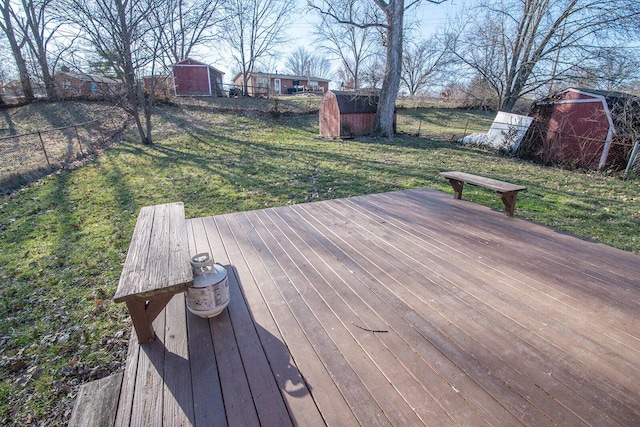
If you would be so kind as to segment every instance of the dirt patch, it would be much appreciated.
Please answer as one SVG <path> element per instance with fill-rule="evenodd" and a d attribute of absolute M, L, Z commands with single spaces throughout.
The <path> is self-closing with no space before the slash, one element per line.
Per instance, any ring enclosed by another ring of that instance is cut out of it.
<path fill-rule="evenodd" d="M 118 141 L 129 126 L 128 116 L 123 109 L 113 105 L 95 102 L 81 102 L 36 103 L 25 106 L 0 110 L 0 188 L 0 192 L 4 195 L 28 183 L 38 179 L 54 171 L 74 166 L 83 161 L 92 158 L 106 147 Z"/>
<path fill-rule="evenodd" d="M 205 107 L 213 110 L 224 111 L 241 111 L 245 113 L 253 112 L 256 113 L 272 113 L 276 110 L 286 114 L 297 114 L 318 113 L 322 97 L 315 95 L 303 94 L 292 96 L 281 96 L 269 98 L 239 97 L 220 97 L 176 98 L 175 103 L 179 105 Z"/>

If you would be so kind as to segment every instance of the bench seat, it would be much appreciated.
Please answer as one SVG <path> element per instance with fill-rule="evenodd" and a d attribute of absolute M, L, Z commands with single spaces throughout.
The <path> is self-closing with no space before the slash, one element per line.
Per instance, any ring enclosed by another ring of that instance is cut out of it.
<path fill-rule="evenodd" d="M 446 178 L 452 186 L 454 190 L 454 199 L 461 199 L 464 183 L 476 186 L 480 186 L 486 188 L 496 191 L 496 193 L 501 199 L 505 207 L 505 215 L 509 216 L 513 216 L 518 192 L 528 190 L 523 186 L 480 176 L 458 171 L 440 172 L 440 175 Z"/>
<path fill-rule="evenodd" d="M 190 263 L 184 206 L 182 202 L 171 203 L 145 207 L 140 211 L 114 298 L 114 302 L 126 302 L 140 344 L 153 341 L 155 334 L 151 323 L 175 294 L 186 291 L 193 283 L 193 275 Z"/>

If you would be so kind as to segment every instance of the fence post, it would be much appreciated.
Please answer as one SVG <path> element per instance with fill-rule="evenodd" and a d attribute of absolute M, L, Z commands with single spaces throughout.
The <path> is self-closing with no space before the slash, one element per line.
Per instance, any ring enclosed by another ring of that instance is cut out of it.
<path fill-rule="evenodd" d="M 79 147 L 82 157 L 86 156 L 85 155 L 82 149 L 82 147 L 81 140 L 80 140 L 77 128 L 77 126 L 74 126 L 74 128 L 78 142 Z"/>
<path fill-rule="evenodd" d="M 42 149 L 44 153 L 48 166 L 49 167 L 51 167 L 50 161 L 49 160 L 48 155 L 46 151 L 44 142 L 40 132 L 38 132 L 39 138 L 41 143 Z"/>
<path fill-rule="evenodd" d="M 635 164 L 637 159 L 638 153 L 640 150 L 640 140 L 636 140 L 638 141 L 635 141 L 634 147 L 630 156 L 628 164 L 625 170 L 625 172 L 623 178 L 626 179 L 631 171 Z"/>

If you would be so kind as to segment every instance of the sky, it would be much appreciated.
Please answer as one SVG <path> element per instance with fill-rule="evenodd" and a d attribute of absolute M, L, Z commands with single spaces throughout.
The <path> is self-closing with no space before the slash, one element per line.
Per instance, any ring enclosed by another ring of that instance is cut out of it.
<path fill-rule="evenodd" d="M 285 25 L 285 29 L 291 41 L 286 46 L 286 51 L 279 55 L 272 69 L 263 71 L 271 72 L 288 73 L 285 64 L 288 52 L 292 52 L 301 46 L 314 51 L 314 22 L 319 19 L 314 13 L 308 12 L 306 6 L 307 0 L 295 0 L 297 3 L 296 12 L 292 12 L 289 22 Z M 421 0 L 417 7 L 414 7 L 405 15 L 406 19 L 415 19 L 420 25 L 420 34 L 426 37 L 440 26 L 445 24 L 448 18 L 456 15 L 461 9 L 464 4 L 473 3 L 478 0 L 448 0 L 441 4 L 435 4 L 429 3 L 425 0 Z M 230 83 L 237 69 L 230 55 L 216 49 L 201 47 L 194 52 L 193 58 L 211 65 L 225 72 L 225 83 Z M 0 72 L 4 70 L 9 74 L 15 72 L 12 66 L 4 67 L 0 63 Z M 1 52 L 7 54 L 9 52 Z"/>
<path fill-rule="evenodd" d="M 454 16 L 459 13 L 463 6 L 475 2 L 475 0 L 448 0 L 441 4 L 434 4 L 423 1 L 416 7 L 407 12 L 406 16 L 416 20 L 420 26 L 420 35 L 426 37 L 433 33 L 437 28 L 445 24 L 448 18 Z M 302 46 L 313 51 L 313 41 L 314 21 L 318 18 L 312 13 L 303 13 L 296 15 L 285 27 L 291 41 L 288 45 L 291 52 Z M 225 72 L 225 83 L 229 83 L 235 74 L 236 69 L 230 57 L 221 52 L 212 52 L 208 53 L 202 52 L 203 57 L 199 59 Z M 287 73 L 285 63 L 287 55 L 285 51 L 276 62 L 274 70 L 263 70 L 269 72 Z M 303 10 L 306 6 L 306 0 L 298 0 L 298 10 Z"/>

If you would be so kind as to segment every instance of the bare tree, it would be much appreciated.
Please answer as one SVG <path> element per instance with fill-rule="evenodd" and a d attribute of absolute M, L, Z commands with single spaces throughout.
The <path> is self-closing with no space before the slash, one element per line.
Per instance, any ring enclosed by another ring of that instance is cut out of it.
<path fill-rule="evenodd" d="M 497 109 L 499 103 L 494 90 L 490 83 L 481 74 L 477 74 L 471 78 L 471 79 L 464 89 L 464 106 L 468 108 L 472 108 L 492 111 Z"/>
<path fill-rule="evenodd" d="M 592 58 L 583 58 L 576 75 L 571 77 L 570 82 L 573 85 L 588 87 L 610 91 L 614 91 L 625 90 L 640 78 L 640 61 L 637 57 L 636 52 L 631 52 L 625 47 L 614 48 L 610 47 L 594 50 Z"/>
<path fill-rule="evenodd" d="M 164 0 L 151 11 L 155 23 L 154 27 L 158 33 L 157 37 L 161 40 L 161 47 L 169 63 L 176 63 L 188 58 L 195 47 L 213 41 L 218 34 L 221 25 L 225 18 L 221 0 Z"/>
<path fill-rule="evenodd" d="M 379 41 L 374 27 L 361 28 L 354 25 L 345 25 L 337 24 L 330 16 L 322 15 L 322 21 L 316 25 L 315 32 L 317 40 L 321 43 L 322 49 L 340 62 L 339 77 L 343 84 L 355 90 L 360 88 L 361 84 L 362 71 L 366 63 L 372 59 L 378 52 Z M 349 6 L 355 14 L 365 12 L 353 10 L 358 0 L 351 0 Z"/>
<path fill-rule="evenodd" d="M 4 86 L 10 80 L 6 62 L 0 62 L 0 86 Z M 5 40 L 0 39 L 0 56 L 5 57 L 9 57 L 10 53 L 7 50 L 7 46 L 5 46 Z M 0 91 L 0 105 L 4 105 L 5 103 L 4 97 Z"/>
<path fill-rule="evenodd" d="M 15 30 L 15 13 L 12 7 L 10 0 L 0 0 L 0 28 L 5 34 L 15 61 L 21 83 L 23 95 L 28 102 L 35 98 L 30 75 L 28 71 L 27 63 L 23 54 L 22 49 L 27 40 Z"/>
<path fill-rule="evenodd" d="M 380 89 L 384 81 L 385 72 L 384 55 L 377 55 L 363 64 L 361 75 L 362 88 Z"/>
<path fill-rule="evenodd" d="M 353 76 L 350 71 L 353 69 L 353 65 L 349 64 L 347 60 L 343 60 L 340 66 L 337 70 L 335 74 L 335 78 L 340 84 L 341 90 L 355 90 L 356 86 L 356 83 Z"/>
<path fill-rule="evenodd" d="M 445 43 L 441 43 L 440 38 L 432 37 L 428 39 L 415 42 L 409 41 L 406 45 L 402 62 L 403 66 L 403 71 L 401 77 L 402 82 L 409 92 L 410 96 L 414 96 L 420 92 L 425 91 L 430 81 L 443 72 L 450 62 L 450 53 Z"/>
<path fill-rule="evenodd" d="M 30 49 L 31 53 L 38 63 L 38 70 L 44 86 L 47 97 L 52 100 L 56 99 L 56 89 L 53 77 L 56 59 L 50 65 L 50 57 L 52 52 L 49 48 L 50 44 L 55 41 L 57 30 L 62 26 L 62 21 L 56 18 L 55 4 L 56 0 L 21 0 L 22 10 L 20 16 L 18 14 L 14 15 L 19 25 L 27 45 Z"/>
<path fill-rule="evenodd" d="M 148 145 L 152 144 L 152 123 L 153 93 L 145 92 L 143 74 L 146 70 L 153 77 L 159 46 L 159 39 L 154 37 L 149 18 L 150 10 L 159 5 L 152 0 L 70 0 L 74 11 L 75 24 L 79 26 L 87 40 L 102 58 L 108 61 L 118 76 L 124 83 L 126 91 L 126 110 L 134 118 L 142 143 Z"/>
<path fill-rule="evenodd" d="M 632 26 L 640 13 L 640 3 L 633 0 L 565 0 L 559 1 L 537 0 L 484 0 L 477 8 L 472 10 L 462 32 L 456 34 L 454 52 L 461 61 L 483 77 L 495 91 L 499 101 L 499 109 L 510 112 L 519 98 L 549 85 L 552 81 L 568 77 L 574 73 L 589 50 L 596 47 L 599 41 L 619 37 Z M 634 33 L 627 31 L 627 36 Z"/>
<path fill-rule="evenodd" d="M 331 71 L 331 65 L 329 60 L 320 55 L 314 54 L 303 47 L 299 47 L 288 56 L 285 65 L 291 74 L 301 76 L 312 76 L 322 78 L 327 78 Z"/>
<path fill-rule="evenodd" d="M 243 75 L 243 85 L 244 95 L 248 94 L 248 82 L 258 63 L 273 55 L 280 44 L 286 40 L 284 28 L 294 4 L 293 0 L 228 0 L 225 4 L 226 12 L 229 18 L 225 22 L 224 26 L 223 37 L 239 70 Z"/>
<path fill-rule="evenodd" d="M 308 0 L 310 7 L 337 23 L 360 28 L 376 28 L 381 29 L 383 45 L 386 49 L 385 62 L 385 70 L 376 117 L 376 128 L 381 135 L 393 138 L 393 116 L 395 109 L 395 104 L 400 84 L 400 79 L 402 67 L 404 18 L 405 10 L 418 4 L 422 0 L 412 0 L 407 4 L 402 0 L 344 0 L 340 1 L 322 0 Z M 423 0 L 429 3 L 441 3 L 445 0 Z"/>

